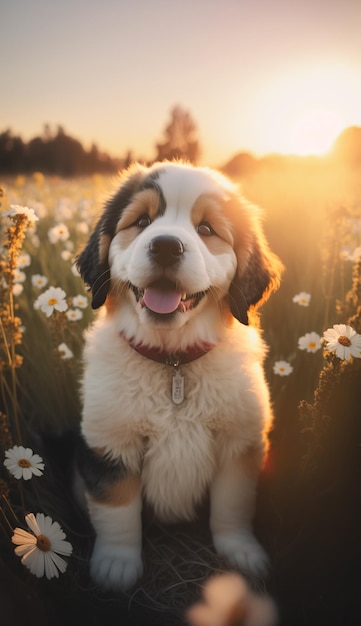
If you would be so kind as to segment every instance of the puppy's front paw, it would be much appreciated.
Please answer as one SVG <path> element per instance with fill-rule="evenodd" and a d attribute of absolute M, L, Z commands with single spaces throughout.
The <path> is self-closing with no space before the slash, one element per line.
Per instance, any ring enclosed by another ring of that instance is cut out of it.
<path fill-rule="evenodd" d="M 239 529 L 241 530 L 221 533 L 214 533 L 213 538 L 214 544 L 217 551 L 220 555 L 225 556 L 231 565 L 234 565 L 241 570 L 256 575 L 265 575 L 268 569 L 269 563 L 268 556 L 249 530 Z"/>
<path fill-rule="evenodd" d="M 90 570 L 93 580 L 99 584 L 103 590 L 119 590 L 124 591 L 128 589 L 142 576 L 143 570 L 140 548 L 125 546 L 104 545 L 96 541 L 90 563 Z"/>

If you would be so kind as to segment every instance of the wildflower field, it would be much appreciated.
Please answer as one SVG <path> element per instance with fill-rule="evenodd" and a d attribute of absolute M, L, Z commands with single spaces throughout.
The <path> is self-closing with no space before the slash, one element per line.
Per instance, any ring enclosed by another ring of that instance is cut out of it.
<path fill-rule="evenodd" d="M 82 179 L 47 178 L 37 173 L 2 181 L 0 205 L 0 376 L 0 578 L 8 580 L 3 603 L 12 620 L 1 622 L 15 624 L 32 609 L 35 623 L 47 625 L 50 612 L 59 614 L 59 622 L 71 611 L 80 611 L 83 616 L 108 615 L 110 624 L 115 615 L 128 615 L 129 605 L 136 605 L 136 615 L 153 615 L 148 624 L 182 624 L 181 613 L 196 595 L 206 576 L 219 568 L 219 563 L 209 549 L 204 529 L 190 531 L 149 528 L 149 539 L 145 540 L 152 581 L 123 600 L 100 596 L 85 574 L 92 531 L 72 506 L 64 435 L 79 424 L 81 405 L 79 390 L 83 333 L 93 318 L 89 297 L 72 261 L 87 240 L 95 220 L 115 181 L 101 175 Z M 279 605 L 282 625 L 317 624 L 326 616 L 330 623 L 352 625 L 358 611 L 360 539 L 359 483 L 361 439 L 361 189 L 357 172 L 316 163 L 303 167 L 298 163 L 288 168 L 264 168 L 241 180 L 246 196 L 264 208 L 265 230 L 272 249 L 281 257 L 286 269 L 280 289 L 261 310 L 261 324 L 269 350 L 265 366 L 273 401 L 275 418 L 270 453 L 261 481 L 255 528 L 271 557 L 271 574 L 267 586 Z M 167 533 L 177 545 L 166 550 Z M 186 553 L 174 563 L 172 550 Z M 154 562 L 158 568 L 158 585 L 154 580 Z M 14 609 L 18 593 L 25 598 Z"/>

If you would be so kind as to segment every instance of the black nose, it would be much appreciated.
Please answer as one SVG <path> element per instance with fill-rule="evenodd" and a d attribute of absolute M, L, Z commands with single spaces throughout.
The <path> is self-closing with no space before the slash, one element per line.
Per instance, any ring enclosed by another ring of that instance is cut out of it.
<path fill-rule="evenodd" d="M 176 237 L 165 235 L 161 235 L 154 238 L 150 243 L 149 249 L 151 257 L 159 264 L 164 267 L 172 265 L 179 261 L 184 252 L 184 247 L 182 242 Z"/>

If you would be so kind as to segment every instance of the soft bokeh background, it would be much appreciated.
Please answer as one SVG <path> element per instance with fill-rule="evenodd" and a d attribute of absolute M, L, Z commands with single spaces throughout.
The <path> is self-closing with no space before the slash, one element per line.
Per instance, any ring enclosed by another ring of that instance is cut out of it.
<path fill-rule="evenodd" d="M 89 146 L 93 142 L 113 156 L 121 156 L 130 148 L 138 158 L 153 158 L 153 144 L 160 135 L 169 111 L 177 102 L 190 110 L 199 128 L 203 163 L 217 166 L 239 150 L 249 150 L 259 155 L 270 152 L 313 153 L 328 149 L 338 133 L 347 126 L 361 125 L 361 3 L 357 0 L 200 0 L 64 0 L 60 2 L 45 0 L 1 0 L 1 36 L 0 40 L 1 80 L 0 130 L 9 127 L 26 140 L 40 132 L 44 124 L 63 125 L 68 132 Z"/>

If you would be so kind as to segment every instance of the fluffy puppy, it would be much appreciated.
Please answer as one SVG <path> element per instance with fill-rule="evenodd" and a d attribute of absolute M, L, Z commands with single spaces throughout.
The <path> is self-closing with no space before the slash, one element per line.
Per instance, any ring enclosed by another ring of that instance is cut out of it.
<path fill-rule="evenodd" d="M 270 397 L 261 366 L 266 350 L 257 329 L 248 324 L 248 314 L 278 286 L 282 266 L 278 258 L 271 253 L 262 232 L 258 210 L 246 202 L 229 179 L 214 171 L 178 162 L 166 162 L 148 168 L 136 165 L 125 172 L 114 195 L 109 200 L 87 245 L 77 259 L 78 269 L 92 292 L 92 307 L 104 309 L 87 335 L 84 359 L 82 441 L 78 456 L 78 488 L 83 490 L 96 537 L 91 563 L 91 576 L 106 589 L 126 589 L 142 574 L 141 542 L 141 519 L 142 499 L 146 500 L 162 520 L 189 520 L 208 489 L 210 496 L 210 525 L 216 550 L 237 567 L 259 574 L 266 566 L 267 556 L 252 534 L 251 527 L 258 475 L 266 448 L 266 437 L 271 421 Z"/>

